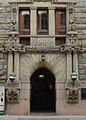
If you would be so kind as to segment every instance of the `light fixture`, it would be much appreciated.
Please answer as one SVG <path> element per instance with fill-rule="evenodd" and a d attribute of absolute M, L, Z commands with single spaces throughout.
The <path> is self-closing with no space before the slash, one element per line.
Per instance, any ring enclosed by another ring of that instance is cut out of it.
<path fill-rule="evenodd" d="M 14 81 L 16 78 L 16 74 L 12 72 L 12 73 L 9 74 L 9 80 Z"/>
<path fill-rule="evenodd" d="M 77 78 L 77 73 L 75 72 L 74 71 L 71 75 L 71 78 L 74 82 Z"/>
<path fill-rule="evenodd" d="M 40 74 L 38 77 L 41 79 L 45 78 L 44 77 L 44 75 Z"/>
<path fill-rule="evenodd" d="M 42 54 L 41 59 L 43 61 L 45 61 L 45 56 L 46 55 Z"/>

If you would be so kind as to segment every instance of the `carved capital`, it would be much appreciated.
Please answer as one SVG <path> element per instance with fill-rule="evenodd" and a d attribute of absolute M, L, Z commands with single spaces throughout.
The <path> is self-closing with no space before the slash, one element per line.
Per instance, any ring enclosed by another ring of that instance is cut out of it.
<path fill-rule="evenodd" d="M 78 40 L 78 36 L 77 32 L 73 31 L 71 31 L 67 33 L 66 40 L 68 45 L 78 45 L 79 44 Z"/>
<path fill-rule="evenodd" d="M 19 52 L 25 52 L 25 47 L 24 46 L 20 44 L 12 46 L 10 46 L 9 44 L 4 46 L 4 50 L 1 52 L 6 53 Z"/>

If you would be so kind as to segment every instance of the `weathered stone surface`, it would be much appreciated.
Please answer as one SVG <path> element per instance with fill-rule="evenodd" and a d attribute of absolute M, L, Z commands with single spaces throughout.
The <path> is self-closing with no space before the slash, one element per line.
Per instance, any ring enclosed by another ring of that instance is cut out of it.
<path fill-rule="evenodd" d="M 86 111 L 84 111 L 86 103 L 82 101 L 77 105 L 73 106 L 66 103 L 65 90 L 64 86 L 67 79 L 67 74 L 69 74 L 69 79 L 71 74 L 70 71 L 72 72 L 72 57 L 71 52 L 74 52 L 73 47 L 71 47 L 72 44 L 70 41 L 74 41 L 75 44 L 77 41 L 83 45 L 85 45 L 86 43 L 86 0 L 78 0 L 80 1 L 72 0 L 55 0 L 53 4 L 52 4 L 51 0 L 40 0 L 42 1 L 37 0 L 33 0 L 33 3 L 28 4 L 30 3 L 28 2 L 32 2 L 32 0 L 2 0 L 2 4 L 0 0 L 0 53 L 0 80 L 7 80 L 7 76 L 13 69 L 13 61 L 12 52 L 16 55 L 18 49 L 17 49 L 15 53 L 13 48 L 12 47 L 12 43 L 13 38 L 9 39 L 8 33 L 9 33 L 11 26 L 11 20 L 14 19 L 17 23 L 15 26 L 17 31 L 18 30 L 19 22 L 19 7 L 23 7 L 27 6 L 30 7 L 31 14 L 31 18 L 30 33 L 31 31 L 30 42 L 31 52 L 26 54 L 26 53 L 20 54 L 22 53 L 18 53 L 18 59 L 15 57 L 15 66 L 14 66 L 16 74 L 17 74 L 17 78 L 22 81 L 22 85 L 20 93 L 20 103 L 17 105 L 7 105 L 7 113 L 10 114 L 29 114 L 30 112 L 30 78 L 32 74 L 35 70 L 41 66 L 42 67 L 46 67 L 54 73 L 56 80 L 56 110 L 57 114 L 76 114 L 74 113 L 81 114 L 85 114 L 86 116 Z M 68 38 L 69 42 L 70 48 L 65 51 L 67 52 L 61 53 L 53 53 L 52 48 L 53 50 L 58 49 L 58 45 L 56 48 L 55 43 L 55 20 L 52 18 L 55 17 L 55 11 L 54 9 L 50 10 L 50 7 L 56 8 L 58 7 L 63 8 L 67 8 L 67 35 L 71 30 L 74 34 L 76 31 L 77 35 L 76 40 L 73 33 L 71 36 L 66 37 L 66 43 Z M 36 7 L 44 7 L 49 8 L 48 11 L 50 19 L 49 22 L 49 35 L 42 36 L 38 36 L 37 33 L 37 11 Z M 78 58 L 74 60 L 74 65 L 76 64 L 77 68 L 74 70 L 78 69 L 79 73 L 79 78 L 81 82 L 82 85 L 82 81 L 86 81 L 86 54 L 84 51 L 83 53 L 77 52 L 78 56 Z M 46 64 L 45 65 L 40 62 L 42 61 L 41 57 L 45 50 L 46 47 L 47 52 L 50 48 L 52 52 L 52 53 L 48 52 L 50 53 L 45 54 L 45 60 Z M 2 53 L 4 48 L 4 44 L 7 44 L 6 49 L 9 50 L 11 47 L 11 51 L 7 51 L 7 53 Z M 67 53 L 69 53 L 70 51 L 70 61 L 68 61 L 67 60 Z M 9 1 L 14 2 L 12 3 L 17 2 L 16 4 L 10 5 L 8 3 Z M 17 11 L 13 14 L 13 9 L 14 7 Z M 37 48 L 38 48 L 35 54 L 34 51 L 36 51 L 32 49 Z M 27 46 L 25 50 L 30 49 Z M 72 2 L 76 2 L 76 4 L 72 4 Z M 8 59 L 8 53 L 10 57 Z M 79 109 L 77 112 L 77 108 Z M 68 66 L 67 64 L 69 62 Z M 60 4 L 57 3 L 59 2 Z"/>

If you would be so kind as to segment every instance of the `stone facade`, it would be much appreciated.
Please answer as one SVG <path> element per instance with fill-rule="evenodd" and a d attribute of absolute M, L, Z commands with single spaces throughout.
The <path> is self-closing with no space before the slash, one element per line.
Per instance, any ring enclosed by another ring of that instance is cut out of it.
<path fill-rule="evenodd" d="M 55 78 L 56 101 L 56 114 L 59 115 L 86 115 L 86 108 L 85 103 L 86 105 L 86 100 L 82 100 L 81 97 L 81 89 L 80 89 L 79 94 L 79 100 L 77 104 L 71 104 L 67 103 L 67 100 L 65 86 L 66 83 L 71 81 L 71 75 L 74 70 L 77 74 L 78 78 L 77 79 L 80 83 L 80 88 L 84 88 L 86 88 L 86 39 L 86 0 L 1 0 L 0 3 L 0 84 L 5 86 L 5 88 L 8 81 L 9 74 L 13 71 L 13 68 L 16 75 L 16 79 L 19 80 L 21 85 L 19 93 L 19 101 L 16 105 L 16 103 L 12 104 L 8 104 L 6 100 L 5 101 L 5 114 L 10 114 L 10 115 L 14 114 L 21 115 L 29 115 L 30 113 L 30 101 L 31 97 L 30 93 L 31 87 L 30 79 L 32 75 L 38 68 L 43 67 L 47 68 L 48 69 L 54 74 Z M 19 28 L 19 8 L 23 8 L 21 7 L 26 8 L 24 7 L 29 7 L 31 12 L 30 23 L 31 32 L 29 36 L 30 38 L 30 46 L 21 45 L 19 41 L 20 41 Z M 58 46 L 55 46 L 55 17 L 54 12 L 55 8 L 66 8 L 66 43 L 62 45 Z M 49 11 L 49 35 L 37 35 L 37 30 L 36 25 L 37 21 L 36 15 L 37 11 L 37 7 L 47 7 Z M 43 63 L 42 60 L 42 55 L 46 56 L 45 57 L 45 61 Z M 14 58 L 14 63 L 13 61 Z"/>

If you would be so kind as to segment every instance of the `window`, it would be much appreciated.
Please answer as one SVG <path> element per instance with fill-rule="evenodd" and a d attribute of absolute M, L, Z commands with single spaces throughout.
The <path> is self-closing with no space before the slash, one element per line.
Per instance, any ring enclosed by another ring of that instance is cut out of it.
<path fill-rule="evenodd" d="M 56 35 L 65 35 L 66 33 L 66 10 L 62 9 L 56 9 Z"/>
<path fill-rule="evenodd" d="M 65 40 L 66 30 L 66 10 L 64 9 L 56 9 L 55 12 L 55 32 L 56 36 L 55 43 L 56 47 L 58 45 L 65 44 Z"/>
<path fill-rule="evenodd" d="M 47 35 L 48 33 L 48 10 L 45 9 L 43 10 L 38 9 L 37 12 L 37 34 L 41 34 L 39 35 L 43 34 L 41 35 Z"/>
<path fill-rule="evenodd" d="M 30 33 L 30 11 L 27 9 L 23 10 L 25 9 L 20 9 L 20 14 L 19 23 L 20 27 L 19 32 L 20 30 L 20 35 L 29 35 Z"/>
<path fill-rule="evenodd" d="M 86 101 L 86 88 L 81 88 L 81 99 L 84 100 L 85 99 Z"/>

